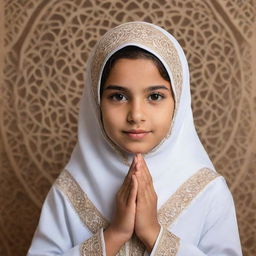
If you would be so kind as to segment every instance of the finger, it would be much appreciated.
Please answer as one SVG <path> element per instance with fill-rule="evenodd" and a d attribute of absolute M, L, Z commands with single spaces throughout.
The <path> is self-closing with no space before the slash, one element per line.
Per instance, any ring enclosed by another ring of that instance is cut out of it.
<path fill-rule="evenodd" d="M 127 202 L 128 205 L 130 205 L 136 202 L 137 196 L 138 186 L 138 182 L 136 178 L 135 174 L 132 175 L 131 187 L 129 195 Z"/>
<path fill-rule="evenodd" d="M 141 169 L 142 167 L 144 172 L 145 170 L 145 173 L 151 176 L 150 172 L 149 171 L 145 160 L 141 154 L 140 154 L 138 158 L 141 166 Z"/>
<path fill-rule="evenodd" d="M 144 178 L 146 181 L 147 182 L 152 182 L 152 177 L 150 173 L 145 160 L 141 154 L 138 156 L 139 166 L 139 167 L 143 173 L 144 177 Z"/>
<path fill-rule="evenodd" d="M 138 164 L 135 166 L 141 171 L 136 172 L 136 174 L 138 181 L 139 186 L 138 191 L 138 196 L 141 200 L 145 200 L 146 201 L 151 199 L 149 198 L 154 198 L 155 196 L 155 192 L 153 184 L 153 181 L 151 176 L 146 165 L 145 161 L 142 156 L 138 156 Z"/>
<path fill-rule="evenodd" d="M 145 207 L 150 207 L 150 205 L 156 201 L 156 195 L 153 187 L 148 185 L 145 185 L 145 183 L 138 180 L 138 184 L 137 201 L 137 205 L 144 208 Z"/>
<path fill-rule="evenodd" d="M 124 203 L 125 202 L 127 204 L 130 194 L 130 192 L 132 189 L 132 181 L 133 183 L 132 178 L 131 176 L 130 181 L 128 185 L 129 186 L 126 186 L 123 192 Z"/>
<path fill-rule="evenodd" d="M 143 176 L 141 172 L 137 171 L 139 172 L 135 172 L 136 179 L 138 184 L 137 200 L 139 200 L 140 197 L 140 199 L 143 198 L 145 196 L 146 188 L 147 188 L 146 183 Z"/>
<path fill-rule="evenodd" d="M 128 174 L 130 174 L 130 176 L 133 170 L 137 160 L 136 159 L 136 154 L 133 158 L 133 160 L 129 169 Z"/>
<path fill-rule="evenodd" d="M 136 159 L 134 156 L 132 163 L 126 176 L 121 187 L 120 188 L 118 193 L 118 197 L 121 202 L 125 202 L 126 203 L 129 196 L 130 191 L 131 177 L 132 173 L 134 173 L 134 170 Z"/>
<path fill-rule="evenodd" d="M 124 179 L 123 183 L 120 189 L 120 190 L 125 191 L 127 190 L 131 181 L 131 176 L 134 171 L 135 162 L 133 158 L 133 161 L 125 178 Z"/>
<path fill-rule="evenodd" d="M 136 156 L 134 156 L 133 160 L 130 167 L 128 172 L 125 178 L 125 180 L 128 179 L 128 181 L 131 177 L 133 172 L 134 172 L 134 168 L 136 163 Z"/>
<path fill-rule="evenodd" d="M 145 183 L 145 184 L 150 182 L 149 176 L 147 175 L 147 171 L 143 161 L 142 160 L 141 155 L 138 155 L 137 161 L 136 164 L 136 172 L 138 173 L 138 177 L 140 181 L 140 183 Z"/>
<path fill-rule="evenodd" d="M 122 202 L 123 202 L 127 205 L 128 200 L 130 196 L 130 194 L 133 189 L 133 181 L 132 176 L 129 181 L 129 183 L 127 182 L 123 188 L 121 194 L 121 198 Z"/>
<path fill-rule="evenodd" d="M 135 173 L 138 181 L 139 187 L 139 189 L 143 188 L 145 186 L 146 182 L 146 177 L 142 166 L 141 163 L 140 157 L 138 155 L 137 160 L 135 167 Z"/>
<path fill-rule="evenodd" d="M 129 194 L 130 185 L 131 181 L 131 177 L 126 177 L 122 185 L 119 190 L 119 195 L 120 199 L 122 199 L 127 198 L 127 194 Z"/>
<path fill-rule="evenodd" d="M 128 172 L 128 173 L 125 178 L 122 186 L 123 187 L 123 191 L 125 192 L 125 195 L 129 189 L 131 181 L 131 177 L 134 172 L 135 164 L 134 158 L 133 161 Z"/>

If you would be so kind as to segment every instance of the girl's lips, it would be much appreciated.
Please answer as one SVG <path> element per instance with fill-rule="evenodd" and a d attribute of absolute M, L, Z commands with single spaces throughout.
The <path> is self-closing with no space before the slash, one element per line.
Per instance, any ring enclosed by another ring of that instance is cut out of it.
<path fill-rule="evenodd" d="M 150 133 L 149 131 L 139 130 L 132 130 L 128 131 L 123 132 L 131 138 L 134 139 L 141 139 L 145 137 L 146 135 Z"/>

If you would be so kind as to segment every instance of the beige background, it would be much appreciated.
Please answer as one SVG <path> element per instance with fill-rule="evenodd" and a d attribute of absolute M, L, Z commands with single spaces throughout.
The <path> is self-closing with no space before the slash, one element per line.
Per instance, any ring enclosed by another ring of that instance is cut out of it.
<path fill-rule="evenodd" d="M 244 255 L 256 256 L 256 135 L 255 131 L 256 119 L 256 81 L 254 76 L 256 63 L 255 10 L 256 0 L 171 0 L 167 1 L 133 0 L 64 0 L 60 1 L 26 0 L 0 0 L 0 76 L 1 80 L 0 125 L 0 256 L 25 255 L 37 224 L 41 206 L 48 190 L 68 159 L 76 140 L 76 124 L 78 109 L 78 102 L 82 91 L 85 62 L 88 55 L 98 38 L 110 28 L 127 21 L 140 20 L 152 22 L 165 28 L 175 36 L 184 48 L 190 65 L 194 115 L 198 132 L 218 171 L 226 177 L 235 200 Z"/>

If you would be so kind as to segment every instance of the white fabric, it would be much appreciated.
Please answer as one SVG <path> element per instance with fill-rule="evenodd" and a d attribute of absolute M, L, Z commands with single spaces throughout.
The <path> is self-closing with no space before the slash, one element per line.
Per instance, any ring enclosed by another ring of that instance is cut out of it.
<path fill-rule="evenodd" d="M 177 219 L 169 228 L 169 231 L 173 233 L 180 238 L 180 245 L 178 251 L 177 256 L 206 256 L 240 256 L 242 255 L 237 227 L 234 204 L 230 193 L 223 178 L 219 177 L 207 185 L 207 186 L 192 202 L 189 206 Z M 77 214 L 66 197 L 57 189 L 54 186 L 50 191 L 43 206 L 40 221 L 29 251 L 27 256 L 51 256 L 55 255 L 68 256 L 80 256 L 79 246 L 93 235 L 82 223 Z M 161 235 L 160 233 L 158 239 L 150 255 L 154 256 Z M 101 241 L 103 247 L 104 249 L 104 241 Z M 146 251 L 145 255 L 149 255 Z"/>
<path fill-rule="evenodd" d="M 129 168 L 122 157 L 114 149 L 102 130 L 98 110 L 99 99 L 95 100 L 91 86 L 91 65 L 94 56 L 95 50 L 88 61 L 88 71 L 86 75 L 86 84 L 80 106 L 78 130 L 78 141 L 66 168 L 76 180 L 90 199 L 106 219 L 111 220 L 113 213 L 116 192 L 120 188 Z M 178 54 L 182 69 L 182 89 L 179 106 L 177 100 L 177 94 L 174 85 L 172 69 L 163 62 L 170 76 L 177 106 L 175 118 L 173 122 L 170 136 L 153 151 L 144 156 L 150 172 L 154 181 L 154 185 L 158 198 L 158 209 L 174 193 L 181 184 L 203 167 L 214 168 L 198 137 L 194 125 L 191 107 L 191 101 L 188 65 L 182 49 L 176 40 L 171 35 L 161 28 L 151 24 L 142 22 L 134 22 L 121 25 L 117 29 L 121 29 L 127 26 L 151 28 L 152 32 L 159 31 L 165 35 L 173 44 Z M 241 255 L 239 238 L 232 198 L 226 186 L 221 179 L 217 178 L 192 204 L 178 219 L 170 229 L 181 238 L 181 247 L 178 255 Z M 81 223 L 78 217 L 61 192 L 53 186 L 45 202 L 39 225 L 29 252 L 28 256 L 49 255 L 79 255 L 78 245 L 90 237 L 91 233 Z M 147 50 L 156 55 L 162 60 L 162 56 L 151 49 L 147 42 L 147 46 L 128 40 L 120 44 L 106 56 L 104 63 L 116 50 L 128 45 L 136 45 Z M 234 253 L 230 254 L 225 248 L 232 246 Z M 223 238 L 223 229 L 227 230 L 228 237 Z M 104 38 L 112 40 L 111 34 L 107 33 Z M 131 162 L 132 156 L 127 154 L 128 161 Z M 209 231 L 203 230 L 209 225 Z M 198 254 L 202 250 L 207 254 Z M 195 250 L 194 254 L 189 250 Z M 213 244 L 216 248 L 212 249 Z"/>
<path fill-rule="evenodd" d="M 173 233 L 180 238 L 180 246 L 176 256 L 196 256 L 217 255 L 215 256 L 230 255 L 234 256 L 238 255 L 242 255 L 236 220 L 235 210 L 232 196 L 226 185 L 226 183 L 223 177 L 219 177 L 208 185 L 205 191 L 193 201 L 189 208 L 180 215 L 176 222 L 169 227 L 169 231 Z M 152 251 L 151 256 L 153 256 L 154 252 L 158 245 L 160 234 Z"/>
<path fill-rule="evenodd" d="M 111 219 L 114 202 L 114 195 L 121 185 L 126 174 L 129 168 L 124 162 L 122 158 L 114 151 L 110 144 L 105 138 L 101 127 L 97 110 L 91 88 L 90 63 L 94 57 L 92 56 L 89 61 L 85 90 L 81 101 L 78 130 L 78 142 L 66 168 L 77 180 L 81 186 L 105 217 Z M 134 22 L 134 27 L 138 24 L 143 24 L 148 27 L 152 28 L 152 33 L 156 30 L 163 32 L 174 45 L 178 53 L 182 68 L 183 80 L 181 98 L 177 111 L 171 134 L 157 150 L 146 155 L 145 159 L 154 180 L 155 189 L 158 195 L 158 204 L 159 208 L 178 187 L 181 183 L 200 169 L 206 167 L 213 169 L 213 166 L 199 139 L 195 129 L 192 115 L 188 65 L 182 49 L 175 38 L 159 27 L 146 23 L 138 22 Z M 132 39 L 131 42 L 124 41 L 123 46 L 132 45 L 137 45 Z M 118 49 L 123 48 L 119 44 Z M 158 55 L 160 54 L 150 51 L 154 54 Z M 144 49 L 150 50 L 148 46 Z M 140 43 L 139 47 L 144 47 Z M 168 71 L 171 68 L 166 67 Z M 126 26 L 126 24 L 118 27 Z M 112 40 L 111 35 L 109 40 Z M 169 73 L 171 78 L 173 76 Z M 131 162 L 131 155 L 129 159 Z M 111 53 L 107 56 L 110 57 Z"/>

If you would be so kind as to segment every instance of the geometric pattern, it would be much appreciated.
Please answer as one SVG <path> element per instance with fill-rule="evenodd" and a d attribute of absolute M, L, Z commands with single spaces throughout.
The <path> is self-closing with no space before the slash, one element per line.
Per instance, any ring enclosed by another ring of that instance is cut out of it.
<path fill-rule="evenodd" d="M 226 178 L 235 200 L 244 255 L 249 256 L 256 255 L 256 132 L 256 80 L 253 76 L 253 57 L 256 51 L 255 44 L 255 1 L 225 0 L 204 1 L 190 0 L 179 1 L 175 0 L 114 0 L 72 0 L 54 1 L 32 0 L 0 0 L 0 164 L 0 255 L 25 255 L 37 223 L 43 201 L 50 187 L 68 160 L 76 141 L 76 133 L 79 101 L 83 86 L 86 59 L 98 39 L 108 30 L 124 22 L 139 20 L 151 22 L 163 27 L 176 37 L 184 49 L 189 62 L 193 110 L 197 131 L 218 172 Z"/>

